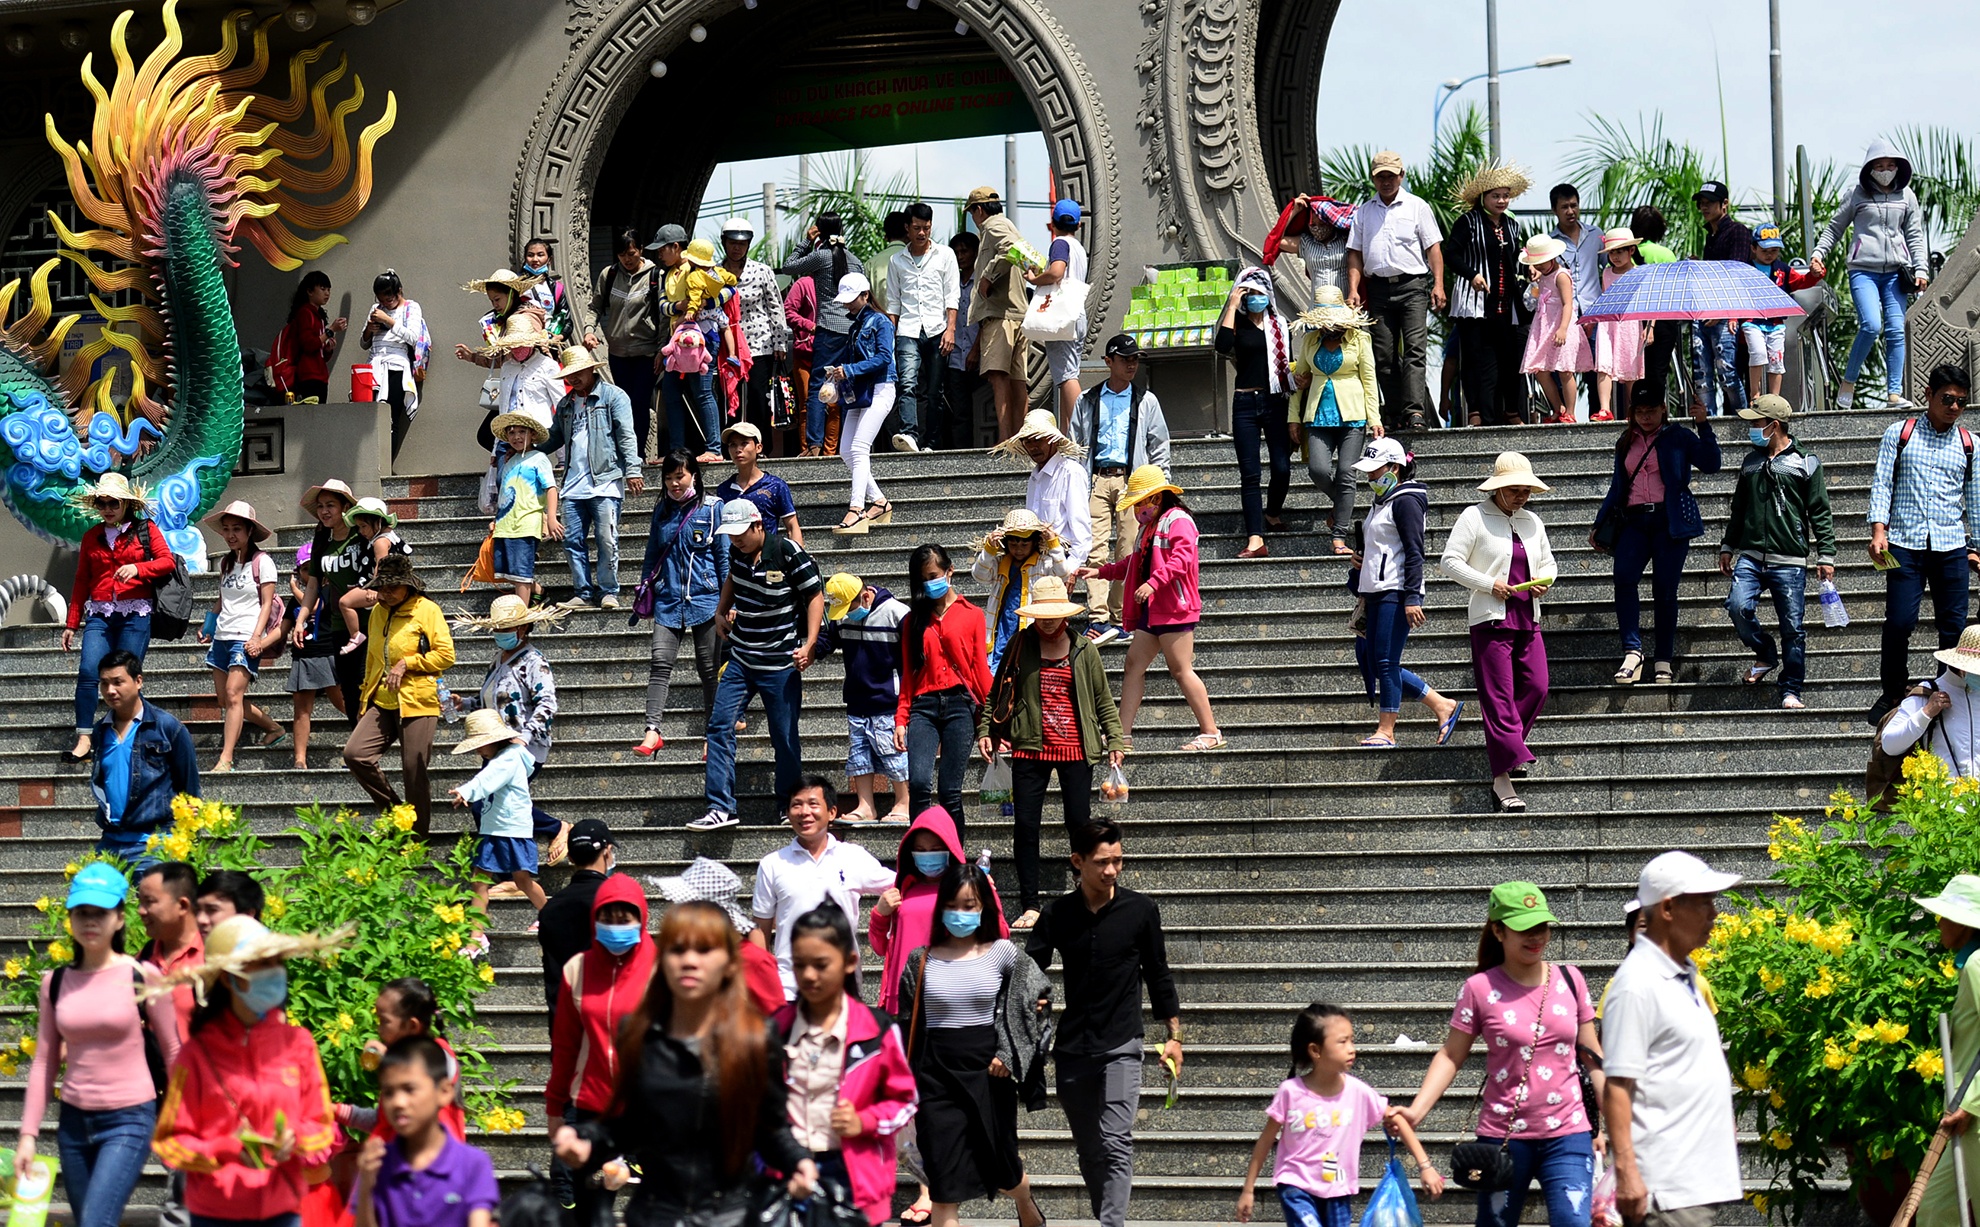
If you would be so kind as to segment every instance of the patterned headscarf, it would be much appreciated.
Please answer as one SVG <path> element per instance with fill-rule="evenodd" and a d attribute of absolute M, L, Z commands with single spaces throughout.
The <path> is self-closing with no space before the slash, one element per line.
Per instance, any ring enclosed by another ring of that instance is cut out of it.
<path fill-rule="evenodd" d="M 1288 394 L 1292 387 L 1289 352 L 1290 348 L 1287 328 L 1276 307 L 1276 297 L 1270 273 L 1261 266 L 1248 266 L 1240 271 L 1235 280 L 1240 290 L 1251 290 L 1266 295 L 1267 303 L 1263 327 L 1267 335 L 1271 361 L 1268 367 L 1270 391 L 1276 394 Z"/>

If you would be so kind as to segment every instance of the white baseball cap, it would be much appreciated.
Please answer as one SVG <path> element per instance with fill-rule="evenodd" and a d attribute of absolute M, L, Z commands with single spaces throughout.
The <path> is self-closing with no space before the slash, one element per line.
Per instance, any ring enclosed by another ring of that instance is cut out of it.
<path fill-rule="evenodd" d="M 1652 859 L 1640 872 L 1637 899 L 1641 907 L 1648 908 L 1668 899 L 1691 894 L 1715 894 L 1739 884 L 1743 879 L 1741 875 L 1712 870 L 1701 858 L 1683 851 L 1668 851 Z"/>
<path fill-rule="evenodd" d="M 851 303 L 858 295 L 870 292 L 872 287 L 867 277 L 860 273 L 850 272 L 840 279 L 836 296 L 834 302 L 843 305 Z"/>
<path fill-rule="evenodd" d="M 1392 437 L 1386 436 L 1367 445 L 1361 459 L 1352 466 L 1355 471 L 1366 474 L 1390 464 L 1405 465 L 1408 461 L 1408 454 L 1401 443 Z"/>
<path fill-rule="evenodd" d="M 738 536 L 751 527 L 762 524 L 762 513 L 757 504 L 746 498 L 736 498 L 724 503 L 719 524 L 716 532 L 721 535 Z"/>

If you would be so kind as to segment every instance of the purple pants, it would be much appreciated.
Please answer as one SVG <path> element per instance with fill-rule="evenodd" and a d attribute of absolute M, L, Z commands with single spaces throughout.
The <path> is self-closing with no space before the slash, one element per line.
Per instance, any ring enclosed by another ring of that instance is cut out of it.
<path fill-rule="evenodd" d="M 1470 627 L 1472 654 L 1490 773 L 1495 777 L 1536 759 L 1525 743 L 1545 703 L 1548 689 L 1548 667 L 1544 642 L 1540 630 L 1509 630 L 1483 623 Z"/>

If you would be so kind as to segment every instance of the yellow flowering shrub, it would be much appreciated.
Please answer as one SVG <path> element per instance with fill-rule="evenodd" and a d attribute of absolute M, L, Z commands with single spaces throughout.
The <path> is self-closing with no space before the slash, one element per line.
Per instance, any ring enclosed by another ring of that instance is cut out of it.
<path fill-rule="evenodd" d="M 1971 872 L 1972 850 L 1980 845 L 1980 784 L 1952 778 L 1943 761 L 1917 754 L 1905 761 L 1898 802 L 1884 815 L 1843 791 L 1835 795 L 1818 823 L 1780 816 L 1767 832 L 1779 892 L 1765 898 L 1733 896 L 1701 954 L 1721 1006 L 1718 1021 L 1735 1075 L 1735 1093 L 1763 1142 L 1758 1160 L 1771 1171 L 1773 1188 L 1749 1198 L 1757 1209 L 1800 1220 L 1839 1154 L 1846 1158 L 1853 1181 L 1881 1162 L 1915 1170 L 1940 1115 L 1945 1070 L 1937 1045 L 1937 1016 L 1952 1002 L 1955 972 L 1938 941 L 1935 923 L 1909 900 L 1937 892 L 1956 873 Z"/>
<path fill-rule="evenodd" d="M 189 862 L 200 875 L 218 868 L 250 870 L 266 889 L 263 921 L 278 931 L 327 933 L 355 924 L 357 937 L 331 961 L 299 960 L 290 963 L 288 1016 L 315 1035 L 333 1101 L 366 1105 L 376 1102 L 376 1076 L 361 1067 L 362 1045 L 376 1034 L 374 1003 L 380 986 L 399 977 L 418 976 L 434 988 L 445 1033 L 456 1048 L 471 1116 L 514 1130 L 523 1127 L 522 1113 L 508 1105 L 512 1084 L 494 1082 L 487 1052 L 495 1045 L 476 1021 L 476 998 L 495 981 L 493 967 L 465 956 L 478 915 L 469 906 L 471 840 L 464 840 L 442 853 L 412 834 L 413 810 L 405 805 L 371 821 L 350 810 L 298 809 L 296 824 L 283 833 L 300 843 L 299 865 L 271 865 L 267 847 L 231 805 L 182 795 L 172 802 L 172 825 L 151 838 L 152 855 Z M 35 901 L 37 928 L 32 944 L 0 961 L 0 1002 L 19 1006 L 22 1035 L 11 1045 L 0 1042 L 0 1076 L 9 1076 L 32 1060 L 39 982 L 44 971 L 73 957 L 62 894 Z M 136 951 L 144 939 L 133 890 L 126 916 L 131 951 Z M 82 866 L 72 863 L 65 870 L 71 878 Z"/>

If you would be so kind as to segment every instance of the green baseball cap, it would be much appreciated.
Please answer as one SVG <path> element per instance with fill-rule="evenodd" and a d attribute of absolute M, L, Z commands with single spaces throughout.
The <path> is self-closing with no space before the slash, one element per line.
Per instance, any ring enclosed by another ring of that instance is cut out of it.
<path fill-rule="evenodd" d="M 1502 924 L 1514 931 L 1524 931 L 1543 923 L 1550 924 L 1558 923 L 1548 907 L 1543 890 L 1531 882 L 1514 881 L 1500 884 L 1492 889 L 1488 906 L 1488 919 Z"/>

